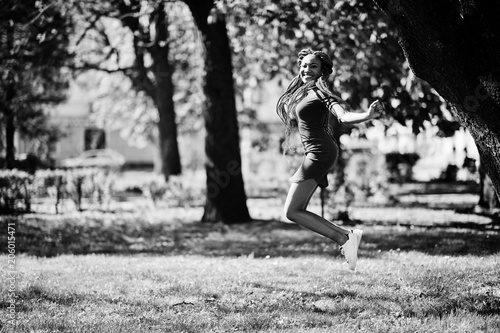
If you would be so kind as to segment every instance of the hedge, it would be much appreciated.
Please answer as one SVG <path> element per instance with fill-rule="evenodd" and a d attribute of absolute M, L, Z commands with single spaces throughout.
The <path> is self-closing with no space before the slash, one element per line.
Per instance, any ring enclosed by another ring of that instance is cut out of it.
<path fill-rule="evenodd" d="M 75 207 L 80 211 L 82 210 L 82 203 L 83 199 L 87 199 L 92 203 L 102 206 L 109 203 L 112 193 L 113 177 L 108 173 L 99 169 L 76 169 L 74 170 L 39 170 L 33 175 L 17 170 L 0 170 L 0 214 L 25 213 L 31 212 L 31 203 L 33 198 L 48 198 L 52 199 L 57 214 L 59 211 L 59 205 L 63 199 L 70 199 L 75 203 Z"/>
<path fill-rule="evenodd" d="M 29 212 L 31 209 L 31 195 L 33 184 L 33 176 L 26 172 L 17 170 L 0 170 L 0 214 L 5 214 L 17 212 Z"/>

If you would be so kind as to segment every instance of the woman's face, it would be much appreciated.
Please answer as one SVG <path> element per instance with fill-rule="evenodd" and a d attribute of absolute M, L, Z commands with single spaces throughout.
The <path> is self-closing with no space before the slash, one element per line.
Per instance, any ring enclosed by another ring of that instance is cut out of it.
<path fill-rule="evenodd" d="M 320 59 L 316 56 L 311 54 L 303 58 L 301 63 L 299 72 L 302 82 L 305 83 L 312 81 L 314 81 L 319 78 L 322 74 L 322 67 Z"/>

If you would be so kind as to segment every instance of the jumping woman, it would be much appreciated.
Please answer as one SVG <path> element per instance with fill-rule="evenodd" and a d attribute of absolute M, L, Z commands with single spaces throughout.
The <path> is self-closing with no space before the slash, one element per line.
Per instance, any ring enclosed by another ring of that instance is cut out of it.
<path fill-rule="evenodd" d="M 333 64 L 330 58 L 325 52 L 306 49 L 299 52 L 298 57 L 299 73 L 292 81 L 284 93 L 279 99 L 276 108 L 278 115 L 285 125 L 287 140 L 293 128 L 298 130 L 304 150 L 304 157 L 301 165 L 290 179 L 292 183 L 287 196 L 284 208 L 285 216 L 290 220 L 300 225 L 332 240 L 338 244 L 351 270 L 355 270 L 357 261 L 357 253 L 363 230 L 356 229 L 352 230 L 344 228 L 321 217 L 307 210 L 308 203 L 318 186 L 324 188 L 328 186 L 327 174 L 337 160 L 339 151 L 338 145 L 332 137 L 329 122 L 330 114 L 336 117 L 343 124 L 356 124 L 376 118 L 384 108 L 379 100 L 372 103 L 366 112 L 349 112 L 344 109 L 345 102 L 335 95 L 329 85 L 328 79 L 333 70 Z"/>

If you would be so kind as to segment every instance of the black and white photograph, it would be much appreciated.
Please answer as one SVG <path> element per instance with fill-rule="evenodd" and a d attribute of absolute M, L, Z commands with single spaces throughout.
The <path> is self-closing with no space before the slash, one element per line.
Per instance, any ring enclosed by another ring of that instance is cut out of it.
<path fill-rule="evenodd" d="M 0 333 L 455 333 L 500 333 L 500 1 L 493 0 L 0 0 Z"/>

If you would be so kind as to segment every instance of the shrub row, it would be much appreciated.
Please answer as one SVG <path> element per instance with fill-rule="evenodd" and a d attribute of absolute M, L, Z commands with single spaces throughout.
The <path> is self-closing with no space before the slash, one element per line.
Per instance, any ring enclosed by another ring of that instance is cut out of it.
<path fill-rule="evenodd" d="M 71 199 L 75 204 L 76 209 L 81 211 L 83 199 L 88 199 L 91 203 L 95 203 L 102 207 L 109 204 L 112 195 L 114 178 L 109 172 L 97 169 L 79 169 L 77 170 L 41 170 L 32 175 L 23 171 L 15 170 L 0 170 L 0 214 L 19 213 L 23 213 L 30 212 L 32 199 L 51 198 L 54 202 L 56 213 L 59 213 L 59 205 L 63 199 Z"/>
<path fill-rule="evenodd" d="M 165 181 L 163 176 L 158 176 L 145 181 L 140 187 L 141 191 L 151 202 L 155 207 L 159 205 L 159 203 L 165 203 L 171 206 L 175 206 L 180 207 L 201 205 L 204 197 L 204 188 L 197 183 L 182 176 L 170 176 L 168 181 Z"/>
<path fill-rule="evenodd" d="M 55 208 L 55 212 L 59 213 L 62 202 L 67 199 L 73 201 L 75 209 L 82 211 L 83 201 L 87 202 L 92 206 L 107 210 L 111 201 L 116 194 L 115 174 L 109 171 L 100 169 L 76 169 L 74 170 L 40 170 L 33 174 L 18 170 L 0 170 L 0 214 L 25 213 L 32 211 L 32 199 L 50 199 Z M 161 205 L 176 206 L 189 206 L 200 205 L 203 198 L 203 188 L 181 176 L 171 176 L 167 183 L 161 175 L 141 180 L 136 189 L 155 206 Z M 124 192 L 131 189 L 123 188 Z"/>

